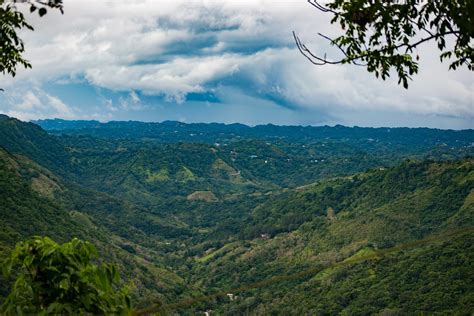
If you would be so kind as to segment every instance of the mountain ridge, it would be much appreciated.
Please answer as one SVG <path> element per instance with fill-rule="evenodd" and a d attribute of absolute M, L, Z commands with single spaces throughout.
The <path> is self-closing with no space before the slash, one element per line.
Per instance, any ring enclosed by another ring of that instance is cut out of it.
<path fill-rule="evenodd" d="M 452 129 L 434 128 L 419 126 L 421 127 L 385 126 L 376 127 L 352 126 L 348 126 L 340 124 L 330 125 L 279 125 L 271 123 L 252 125 L 236 122 L 231 123 L 211 122 L 195 122 L 191 123 L 180 121 L 170 120 L 156 121 L 123 120 L 102 121 L 94 120 L 71 120 L 55 118 L 48 119 L 31 120 L 30 122 L 38 125 L 42 127 L 46 130 L 77 129 L 83 128 L 89 126 L 103 127 L 109 125 L 134 124 L 153 125 L 184 126 L 205 126 L 232 127 L 254 129 L 259 129 L 267 127 L 274 128 L 308 128 L 328 128 L 351 129 L 362 129 L 383 130 L 394 129 L 392 130 L 402 129 L 423 130 L 421 129 L 447 131 L 460 131 L 473 130 L 473 128 L 463 129 Z M 6 115 L 1 116 L 8 117 Z"/>

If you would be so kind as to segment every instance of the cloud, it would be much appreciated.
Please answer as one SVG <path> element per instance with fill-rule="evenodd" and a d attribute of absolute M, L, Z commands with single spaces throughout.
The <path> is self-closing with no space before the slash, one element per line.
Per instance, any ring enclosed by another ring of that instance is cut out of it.
<path fill-rule="evenodd" d="M 205 91 L 205 84 L 210 81 L 218 79 L 232 74 L 238 67 L 240 56 L 230 55 L 224 55 L 220 56 L 213 56 L 201 58 L 196 57 L 188 58 L 177 58 L 167 63 L 161 64 L 153 64 L 122 66 L 116 65 L 104 67 L 99 67 L 87 70 L 86 75 L 87 80 L 93 84 L 113 90 L 125 91 L 130 90 L 140 90 L 147 94 L 163 95 L 172 100 L 183 101 L 187 93 Z"/>
<path fill-rule="evenodd" d="M 37 87 L 30 90 L 23 86 L 20 90 L 15 90 L 13 91 L 7 90 L 2 97 L 0 108 L 0 112 L 24 120 L 28 120 L 52 117 L 67 119 L 73 119 L 77 117 L 76 111 L 71 107 L 65 104 L 62 100 L 55 96 L 49 94 Z"/>
<path fill-rule="evenodd" d="M 116 93 L 117 97 L 102 97 L 99 92 L 95 104 L 106 111 L 106 118 L 124 111 L 146 111 L 154 102 L 143 103 L 143 96 L 156 96 L 158 100 L 174 104 L 190 102 L 198 96 L 223 96 L 231 89 L 245 95 L 259 105 L 268 102 L 303 116 L 308 112 L 322 114 L 313 120 L 318 123 L 321 117 L 351 123 L 351 114 L 360 121 L 360 113 L 371 112 L 381 116 L 395 113 L 416 115 L 421 120 L 431 120 L 433 116 L 455 117 L 474 121 L 473 80 L 470 71 L 447 72 L 447 64 L 440 64 L 436 48 L 430 45 L 420 49 L 421 71 L 407 92 L 397 84 L 395 79 L 390 79 L 384 82 L 376 79 L 362 68 L 351 66 L 312 66 L 295 48 L 291 33 L 293 29 L 316 52 L 333 56 L 338 53 L 324 40 L 314 36 L 317 31 L 334 37 L 340 30 L 329 24 L 329 17 L 315 10 L 305 1 L 272 1 L 266 0 L 244 1 L 102 1 L 87 6 L 80 0 L 66 1 L 64 16 L 52 10 L 43 18 L 28 14 L 35 27 L 35 32 L 24 32 L 28 58 L 33 63 L 33 69 L 19 72 L 16 79 L 0 78 L 0 86 L 13 90 L 20 84 L 40 87 L 45 82 L 55 82 L 66 85 L 76 83 L 79 78 L 89 85 Z M 12 107 L 17 111 L 41 114 L 40 105 L 48 104 L 48 108 L 67 117 L 82 115 L 79 111 L 73 111 L 58 99 L 43 98 L 40 102 L 34 99 L 35 94 L 26 96 Z M 362 125 L 373 125 L 377 123 L 369 120 Z M 232 100 L 225 98 L 228 104 L 244 98 Z"/>
<path fill-rule="evenodd" d="M 58 98 L 54 96 L 48 95 L 50 94 L 45 94 L 45 96 L 47 100 L 46 107 L 50 107 L 60 116 L 64 118 L 73 118 L 75 115 L 70 107 L 65 104 Z"/>
<path fill-rule="evenodd" d="M 139 97 L 135 91 L 131 91 L 126 98 L 122 97 L 119 98 L 119 102 L 122 109 L 127 110 L 142 110 L 144 107 L 144 105 Z"/>
<path fill-rule="evenodd" d="M 42 104 L 38 97 L 30 91 L 26 93 L 26 94 L 23 98 L 23 99 L 16 107 L 17 110 L 26 111 L 30 111 L 35 109 L 36 108 L 42 107 Z"/>

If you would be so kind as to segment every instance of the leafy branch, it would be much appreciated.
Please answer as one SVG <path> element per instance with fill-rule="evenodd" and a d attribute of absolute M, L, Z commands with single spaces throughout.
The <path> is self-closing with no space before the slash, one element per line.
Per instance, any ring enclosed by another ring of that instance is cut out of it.
<path fill-rule="evenodd" d="M 408 81 L 412 75 L 417 73 L 419 69 L 417 47 L 426 42 L 434 41 L 441 52 L 439 60 L 452 59 L 449 69 L 454 70 L 463 65 L 470 70 L 474 70 L 474 50 L 473 46 L 474 38 L 474 1 L 468 0 L 451 1 L 445 0 L 426 1 L 414 0 L 399 1 L 393 0 L 356 0 L 352 1 L 336 0 L 324 5 L 314 0 L 307 0 L 311 5 L 322 12 L 332 14 L 331 23 L 338 23 L 346 33 L 334 39 L 319 33 L 318 35 L 329 41 L 330 45 L 337 47 L 343 54 L 342 58 L 335 60 L 328 59 L 326 55 L 320 56 L 312 52 L 306 45 L 302 43 L 298 36 L 293 32 L 295 42 L 300 52 L 312 63 L 316 65 L 337 64 L 353 64 L 366 67 L 368 71 L 373 73 L 384 80 L 390 76 L 390 71 L 394 69 L 399 78 L 398 82 L 408 89 Z"/>
<path fill-rule="evenodd" d="M 0 0 L 0 70 L 4 75 L 8 74 L 15 77 L 16 73 L 17 65 L 21 65 L 25 68 L 32 68 L 31 63 L 23 57 L 25 46 L 23 40 L 18 36 L 17 32 L 22 29 L 34 30 L 32 26 L 27 22 L 24 15 L 17 7 L 17 3 L 30 6 L 28 10 L 32 13 L 36 11 L 40 17 L 44 16 L 47 12 L 48 8 L 59 9 L 63 14 L 63 7 L 62 0 L 51 0 L 47 1 L 33 0 Z"/>

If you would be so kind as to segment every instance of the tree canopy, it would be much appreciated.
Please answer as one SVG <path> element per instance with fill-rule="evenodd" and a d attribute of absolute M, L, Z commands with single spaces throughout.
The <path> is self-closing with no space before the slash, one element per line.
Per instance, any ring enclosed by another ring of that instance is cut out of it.
<path fill-rule="evenodd" d="M 330 59 L 325 56 L 319 56 L 301 42 L 298 36 L 294 33 L 295 40 L 300 52 L 315 65 L 338 64 L 354 64 L 364 66 L 368 71 L 385 80 L 393 69 L 398 76 L 398 82 L 408 89 L 408 81 L 412 75 L 418 72 L 419 62 L 418 46 L 428 42 L 435 42 L 440 52 L 440 60 L 450 59 L 449 69 L 454 70 L 462 66 L 474 71 L 474 0 L 433 0 L 429 1 L 413 0 L 333 0 L 326 4 L 313 0 L 308 0 L 309 3 L 322 12 L 333 15 L 331 23 L 338 23 L 345 32 L 340 36 L 333 39 L 323 34 L 317 33 L 342 52 L 341 59 Z"/>
<path fill-rule="evenodd" d="M 11 291 L 1 307 L 0 312 L 6 314 L 76 314 L 91 313 L 95 314 L 114 313 L 123 313 L 130 310 L 131 304 L 126 287 L 118 289 L 119 275 L 114 265 L 102 263 L 98 266 L 91 261 L 99 256 L 95 248 L 91 243 L 74 238 L 69 243 L 59 244 L 46 237 L 34 237 L 26 241 L 19 242 L 13 252 L 3 263 L 3 274 L 10 275 L 18 265 L 19 269 Z"/>
<path fill-rule="evenodd" d="M 21 65 L 27 68 L 31 68 L 31 64 L 22 55 L 25 50 L 24 43 L 17 33 L 21 29 L 33 30 L 33 28 L 26 20 L 25 16 L 17 7 L 16 3 L 28 4 L 30 13 L 37 12 L 40 17 L 44 16 L 47 12 L 48 8 L 55 8 L 63 12 L 62 0 L 50 0 L 46 1 L 36 0 L 0 0 L 0 71 L 4 74 L 9 74 L 14 77 L 16 74 L 17 65 Z"/>

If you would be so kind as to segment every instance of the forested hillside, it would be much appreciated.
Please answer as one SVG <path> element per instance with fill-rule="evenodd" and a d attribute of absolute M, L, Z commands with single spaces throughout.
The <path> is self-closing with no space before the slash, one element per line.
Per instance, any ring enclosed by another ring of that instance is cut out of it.
<path fill-rule="evenodd" d="M 17 242 L 33 235 L 47 235 L 60 242 L 75 236 L 94 242 L 103 257 L 115 262 L 131 288 L 136 309 L 158 302 L 164 304 L 160 311 L 166 314 L 195 314 L 210 310 L 217 314 L 345 314 L 438 312 L 447 313 L 474 313 L 473 234 L 469 228 L 474 226 L 474 132 L 421 129 L 375 129 L 336 127 L 293 127 L 204 124 L 117 122 L 105 124 L 96 122 L 40 121 L 41 126 L 55 131 L 50 134 L 37 125 L 2 116 L 0 120 L 0 255 L 5 256 Z M 335 268 L 331 265 L 403 244 L 461 229 L 467 229 L 463 234 L 378 258 Z M 321 266 L 321 271 L 246 290 L 228 298 L 227 291 L 260 281 L 309 270 Z M 168 307 L 173 303 L 223 291 L 223 295 L 184 306 Z M 1 280 L 1 296 L 7 293 L 10 280 Z"/>
<path fill-rule="evenodd" d="M 323 264 L 334 263 L 455 229 L 474 226 L 474 160 L 470 158 L 454 163 L 441 163 L 429 162 L 417 163 L 407 162 L 397 167 L 384 170 L 375 170 L 350 177 L 326 181 L 279 196 L 255 208 L 242 222 L 242 240 L 226 244 L 219 248 L 203 251 L 196 259 L 202 264 L 197 267 L 196 275 L 213 275 L 205 279 L 196 278 L 194 282 L 203 282 L 206 286 L 215 290 L 223 288 L 231 289 L 277 275 L 300 271 Z M 387 258 L 378 263 L 371 262 L 337 269 L 327 269 L 302 283 L 286 282 L 241 295 L 241 300 L 230 303 L 219 311 L 224 311 L 228 308 L 241 313 L 249 309 L 262 312 L 298 310 L 302 313 L 313 311 L 333 313 L 348 311 L 382 312 L 386 308 L 408 312 L 419 306 L 418 311 L 441 311 L 440 304 L 447 311 L 453 310 L 462 311 L 470 305 L 457 306 L 460 300 L 468 305 L 473 289 L 472 259 L 474 255 L 470 243 L 473 239 L 472 232 L 457 239 Z M 432 300 L 442 294 L 447 287 L 452 288 L 449 303 L 430 305 Z M 401 304 L 400 298 L 393 299 L 389 293 L 376 293 L 383 288 L 392 289 L 399 295 L 406 295 L 406 301 Z M 383 296 L 383 300 L 375 306 L 362 307 L 370 302 L 370 297 Z M 398 273 L 414 274 L 402 282 L 396 278 Z M 443 274 L 443 267 L 452 267 L 453 271 Z M 425 258 L 438 258 L 436 262 Z M 354 283 L 355 289 L 347 279 Z M 217 308 L 211 305 L 206 308 Z"/>
<path fill-rule="evenodd" d="M 238 139 L 284 140 L 294 143 L 305 143 L 317 140 L 347 140 L 361 144 L 368 143 L 383 143 L 425 150 L 439 145 L 458 146 L 470 146 L 474 138 L 474 132 L 470 130 L 457 131 L 422 128 L 379 128 L 347 127 L 339 125 L 334 127 L 326 126 L 279 126 L 270 124 L 251 127 L 243 124 L 195 123 L 189 124 L 173 121 L 167 121 L 160 123 L 150 123 L 131 121 L 124 122 L 118 121 L 103 123 L 96 121 L 70 121 L 56 119 L 52 120 L 39 120 L 34 122 L 43 128 L 55 134 L 80 135 L 90 135 L 102 138 L 115 139 L 153 139 L 163 142 L 185 142 L 210 143 L 230 141 Z"/>
<path fill-rule="evenodd" d="M 173 292 L 172 297 L 176 297 L 176 293 L 182 291 L 183 280 L 173 272 L 166 269 L 163 259 L 163 255 L 147 247 L 147 243 L 135 244 L 132 238 L 126 239 L 113 232 L 114 227 L 108 225 L 107 217 L 124 216 L 131 211 L 126 203 L 103 194 L 89 190 L 81 189 L 61 181 L 59 177 L 28 159 L 20 156 L 15 156 L 0 147 L 0 222 L 2 229 L 0 233 L 0 257 L 5 257 L 12 249 L 17 242 L 36 235 L 48 236 L 58 241 L 63 242 L 75 237 L 91 241 L 99 248 L 103 257 L 114 261 L 125 275 L 125 279 L 130 282 L 133 276 L 135 296 L 155 298 L 159 289 L 165 294 L 169 291 Z M 8 291 L 9 281 L 1 279 L 0 288 L 3 297 Z"/>

